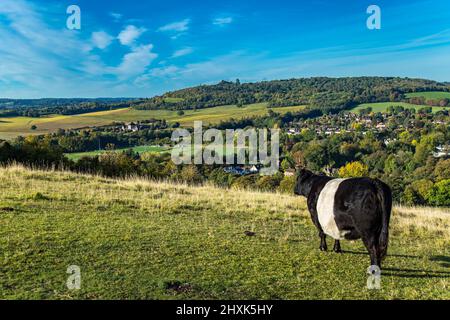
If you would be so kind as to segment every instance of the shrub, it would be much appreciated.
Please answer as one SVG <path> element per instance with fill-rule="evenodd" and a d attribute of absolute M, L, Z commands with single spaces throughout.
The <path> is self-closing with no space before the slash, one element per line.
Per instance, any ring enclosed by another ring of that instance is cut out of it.
<path fill-rule="evenodd" d="M 283 177 L 277 174 L 278 175 L 268 176 L 263 176 L 258 179 L 256 183 L 257 190 L 258 189 L 264 191 L 275 191 L 279 185 L 282 178 Z"/>
<path fill-rule="evenodd" d="M 295 185 L 295 176 L 285 176 L 281 182 L 277 190 L 284 193 L 293 194 L 294 189 Z"/>
<path fill-rule="evenodd" d="M 256 178 L 255 175 L 249 175 L 245 176 L 242 176 L 233 181 L 232 188 L 235 189 L 252 189 L 250 188 L 254 187 Z"/>
<path fill-rule="evenodd" d="M 428 195 L 428 202 L 433 205 L 440 206 L 450 206 L 450 179 L 446 179 L 448 180 L 443 180 L 435 184 L 433 188 L 430 191 Z"/>
<path fill-rule="evenodd" d="M 413 182 L 412 184 L 406 187 L 402 199 L 406 204 L 411 205 L 425 205 L 429 196 L 429 192 L 433 186 L 433 182 L 429 180 L 425 179 L 421 179 Z"/>

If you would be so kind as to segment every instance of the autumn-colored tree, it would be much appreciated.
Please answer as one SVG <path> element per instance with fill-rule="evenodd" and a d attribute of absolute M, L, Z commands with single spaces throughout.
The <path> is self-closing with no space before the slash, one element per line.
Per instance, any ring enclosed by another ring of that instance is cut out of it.
<path fill-rule="evenodd" d="M 306 165 L 305 156 L 304 158 L 304 153 L 301 151 L 297 151 L 292 154 L 292 157 L 294 161 L 296 166 L 304 167 Z"/>
<path fill-rule="evenodd" d="M 368 170 L 368 166 L 358 161 L 354 161 L 356 162 L 352 162 L 348 163 L 344 166 L 339 169 L 339 176 L 343 178 L 354 177 L 360 177 L 367 176 L 369 172 Z"/>

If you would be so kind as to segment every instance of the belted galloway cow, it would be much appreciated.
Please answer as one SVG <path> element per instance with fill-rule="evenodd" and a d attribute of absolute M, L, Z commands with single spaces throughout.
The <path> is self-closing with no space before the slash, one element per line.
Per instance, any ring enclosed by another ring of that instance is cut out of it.
<path fill-rule="evenodd" d="M 307 205 L 313 222 L 319 231 L 320 242 L 320 250 L 327 251 L 326 235 L 335 238 L 334 251 L 341 253 L 340 239 L 354 240 L 361 238 L 370 255 L 371 265 L 381 267 L 381 260 L 386 256 L 388 244 L 389 224 L 392 206 L 392 195 L 390 187 L 378 179 L 364 178 L 357 178 L 339 179 L 315 174 L 305 169 L 297 170 L 295 189 L 295 194 L 307 197 Z"/>

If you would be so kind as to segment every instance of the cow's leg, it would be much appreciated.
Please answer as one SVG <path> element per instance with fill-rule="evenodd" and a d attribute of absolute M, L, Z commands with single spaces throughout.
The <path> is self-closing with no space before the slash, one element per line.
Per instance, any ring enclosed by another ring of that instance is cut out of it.
<path fill-rule="evenodd" d="M 321 241 L 319 249 L 322 251 L 327 251 L 326 235 L 325 234 L 320 227 L 319 236 L 321 239 Z"/>
<path fill-rule="evenodd" d="M 341 246 L 340 247 L 340 242 L 339 240 L 335 240 L 333 251 L 337 253 L 342 253 Z"/>
<path fill-rule="evenodd" d="M 369 253 L 372 267 L 373 265 L 377 265 L 381 270 L 381 265 L 380 252 L 378 244 L 378 240 L 375 237 L 371 236 L 369 237 L 363 237 L 363 241 Z"/>
<path fill-rule="evenodd" d="M 322 228 L 318 219 L 317 212 L 313 209 L 310 208 L 310 214 L 313 224 L 315 225 L 319 232 L 319 236 L 321 240 L 319 249 L 322 251 L 327 251 L 326 234 L 324 233 Z"/>

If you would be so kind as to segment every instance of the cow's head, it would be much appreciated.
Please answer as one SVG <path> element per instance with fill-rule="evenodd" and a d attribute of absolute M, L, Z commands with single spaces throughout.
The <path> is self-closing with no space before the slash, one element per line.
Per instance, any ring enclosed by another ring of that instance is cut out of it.
<path fill-rule="evenodd" d="M 295 185 L 294 192 L 297 195 L 308 196 L 311 188 L 309 183 L 308 182 L 309 178 L 310 178 L 315 175 L 310 171 L 306 169 L 297 169 L 296 174 L 296 181 Z"/>

